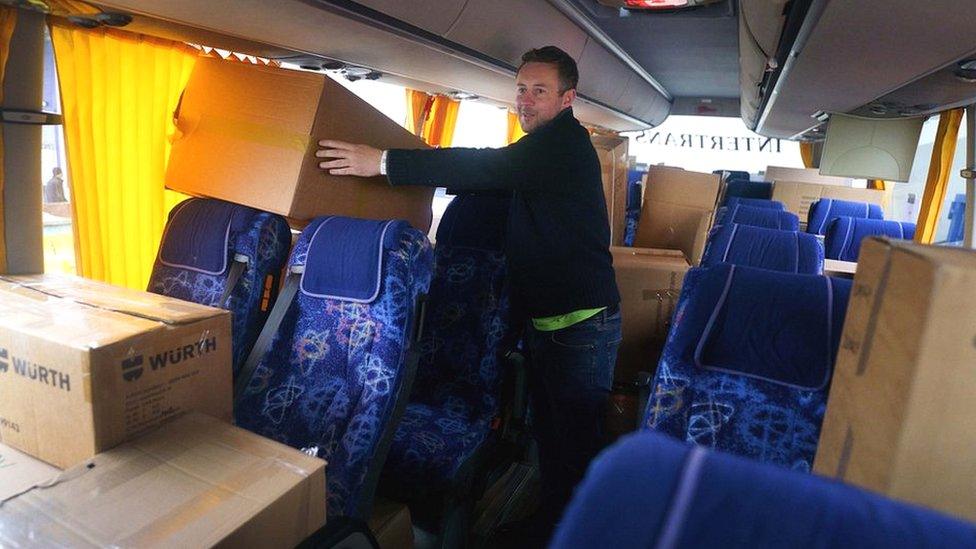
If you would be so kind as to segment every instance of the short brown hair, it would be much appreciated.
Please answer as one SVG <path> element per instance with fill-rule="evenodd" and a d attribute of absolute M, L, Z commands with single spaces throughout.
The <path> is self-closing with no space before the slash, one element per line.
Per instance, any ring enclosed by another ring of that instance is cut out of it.
<path fill-rule="evenodd" d="M 524 54 L 521 59 L 522 62 L 518 69 L 520 71 L 525 64 L 532 62 L 555 64 L 557 69 L 560 88 L 559 93 L 563 93 L 577 87 L 579 76 L 577 65 L 574 59 L 567 53 L 561 49 L 555 46 L 545 46 L 540 48 L 530 50 Z"/>

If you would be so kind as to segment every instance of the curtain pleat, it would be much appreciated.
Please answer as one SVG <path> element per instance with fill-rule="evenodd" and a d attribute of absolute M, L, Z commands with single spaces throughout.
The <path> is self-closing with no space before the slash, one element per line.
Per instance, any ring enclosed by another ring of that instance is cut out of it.
<path fill-rule="evenodd" d="M 930 162 L 927 180 L 919 212 L 915 237 L 915 242 L 926 243 L 933 243 L 936 234 L 938 221 L 945 198 L 957 143 L 958 132 L 965 110 L 960 108 L 946 111 L 941 114 Z"/>
<path fill-rule="evenodd" d="M 10 42 L 16 25 L 17 15 L 17 10 L 11 7 L 0 5 L 0 106 L 3 102 L 3 90 L 5 66 L 10 53 Z M 4 188 L 4 151 L 2 125 L 0 125 L 0 273 L 5 273 L 7 268 L 3 196 Z"/>
<path fill-rule="evenodd" d="M 451 147 L 459 113 L 460 102 L 444 96 L 436 96 L 431 107 L 429 116 L 424 129 L 423 138 L 429 145 L 436 147 Z"/>
<path fill-rule="evenodd" d="M 78 273 L 85 277 L 143 290 L 149 278 L 168 210 L 185 196 L 164 189 L 165 168 L 170 148 L 169 136 L 175 131 L 172 115 L 198 55 L 198 50 L 184 44 L 105 28 L 88 30 L 54 21 L 51 28 L 60 88 L 74 220 L 73 225 Z"/>

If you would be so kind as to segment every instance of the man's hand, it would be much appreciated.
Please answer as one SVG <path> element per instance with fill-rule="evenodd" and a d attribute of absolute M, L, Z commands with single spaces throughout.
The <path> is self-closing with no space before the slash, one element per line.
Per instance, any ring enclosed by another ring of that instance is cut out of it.
<path fill-rule="evenodd" d="M 370 177 L 380 175 L 381 150 L 365 145 L 333 140 L 322 140 L 318 142 L 321 148 L 316 153 L 316 157 L 334 159 L 318 163 L 320 167 L 332 175 L 349 175 L 365 177 Z"/>

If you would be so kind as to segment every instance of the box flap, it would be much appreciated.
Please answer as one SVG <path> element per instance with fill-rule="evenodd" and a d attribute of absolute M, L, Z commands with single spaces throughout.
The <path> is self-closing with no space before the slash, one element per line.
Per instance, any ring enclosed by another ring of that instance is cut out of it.
<path fill-rule="evenodd" d="M 9 276 L 0 276 L 0 280 L 68 301 L 79 303 L 92 307 L 171 325 L 187 324 L 225 313 L 223 310 L 149 292 L 134 290 L 80 277 L 45 274 L 43 275 Z"/>
<path fill-rule="evenodd" d="M 98 455 L 86 463 L 66 471 L 50 487 L 32 490 L 6 501 L 0 514 L 0 540 L 16 545 L 26 542 L 62 546 L 153 546 L 194 547 L 213 546 L 237 535 L 230 543 L 260 546 L 263 541 L 243 536 L 246 525 L 257 517 L 263 518 L 261 532 L 247 532 L 284 545 L 293 545 L 325 523 L 324 462 L 278 443 L 203 415 L 190 413 L 137 440 Z"/>
<path fill-rule="evenodd" d="M 0 502 L 28 490 L 34 486 L 45 482 L 60 474 L 60 470 L 50 465 L 6 445 L 0 443 Z"/>
<path fill-rule="evenodd" d="M 929 261 L 950 267 L 971 270 L 976 270 L 976 251 L 964 248 L 929 245 L 916 243 L 912 241 L 899 240 L 880 237 L 869 237 L 871 239 L 900 252 L 923 258 Z"/>
<path fill-rule="evenodd" d="M 710 211 L 714 210 L 718 199 L 721 179 L 720 175 L 689 171 L 678 168 L 662 166 L 650 166 L 647 172 L 644 201 L 653 201 Z"/>

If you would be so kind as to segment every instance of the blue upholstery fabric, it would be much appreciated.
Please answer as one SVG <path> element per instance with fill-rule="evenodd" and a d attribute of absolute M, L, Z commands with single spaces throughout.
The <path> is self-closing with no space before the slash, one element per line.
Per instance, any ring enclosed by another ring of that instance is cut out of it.
<path fill-rule="evenodd" d="M 148 286 L 148 291 L 210 306 L 217 306 L 225 288 L 231 264 L 237 254 L 248 258 L 247 267 L 230 296 L 226 307 L 232 312 L 233 360 L 235 374 L 245 360 L 267 317 L 291 243 L 290 230 L 284 217 L 217 200 L 194 198 L 182 202 L 171 212 Z"/>
<path fill-rule="evenodd" d="M 824 241 L 825 252 L 828 259 L 857 262 L 861 244 L 864 238 L 871 236 L 884 236 L 896 239 L 910 240 L 914 238 L 916 227 L 914 223 L 846 217 L 839 217 L 830 222 L 827 229 Z"/>
<path fill-rule="evenodd" d="M 730 197 L 727 196 L 723 205 L 724 207 L 733 208 L 739 205 L 753 207 L 784 211 L 785 211 L 785 207 L 782 202 L 760 198 L 738 197 L 734 196 Z"/>
<path fill-rule="evenodd" d="M 879 205 L 866 203 L 824 198 L 812 204 L 808 214 L 807 232 L 820 235 L 824 235 L 831 221 L 839 217 L 848 217 L 872 219 L 884 219 L 883 212 Z"/>
<path fill-rule="evenodd" d="M 433 260 L 431 247 L 424 234 L 399 222 L 392 226 L 398 229 L 385 249 L 381 267 L 382 279 L 379 295 L 369 303 L 318 297 L 299 291 L 291 303 L 267 353 L 260 361 L 235 410 L 237 424 L 256 433 L 309 452 L 327 461 L 328 515 L 364 518 L 372 494 L 363 492 L 367 474 L 378 474 L 382 461 L 376 464 L 374 456 L 384 451 L 380 442 L 392 435 L 395 424 L 394 410 L 410 379 L 405 363 L 412 332 L 417 300 L 429 287 Z M 318 255 L 309 245 L 318 228 L 330 218 L 317 218 L 304 230 L 291 255 L 290 268 L 303 266 L 308 273 L 338 258 Z"/>
<path fill-rule="evenodd" d="M 626 221 L 624 239 L 624 246 L 631 247 L 634 245 L 641 215 L 641 209 L 628 209 L 626 213 Z"/>
<path fill-rule="evenodd" d="M 488 438 L 492 421 L 499 413 L 502 343 L 507 332 L 509 311 L 503 249 L 510 198 L 464 194 L 456 197 L 447 208 L 438 230 L 435 252 L 435 272 L 429 295 L 424 336 L 420 343 L 421 358 L 410 402 L 395 435 L 384 473 L 384 485 L 397 487 L 399 492 L 443 489 L 456 480 L 462 467 Z"/>
<path fill-rule="evenodd" d="M 763 201 L 768 203 L 761 207 L 744 203 L 736 203 L 731 206 L 725 206 L 719 209 L 716 215 L 715 225 L 723 225 L 733 223 L 748 225 L 780 230 L 795 231 L 799 229 L 799 221 L 797 216 L 790 212 L 783 211 L 775 206 L 779 202 Z M 738 199 L 740 202 L 747 199 Z"/>
<path fill-rule="evenodd" d="M 641 208 L 642 198 L 641 194 L 642 189 L 641 184 L 643 177 L 647 174 L 646 170 L 640 170 L 632 169 L 628 171 L 628 183 L 627 208 L 628 210 Z"/>
<path fill-rule="evenodd" d="M 726 186 L 725 195 L 727 199 L 737 197 L 755 199 L 770 199 L 772 195 L 772 183 L 768 182 L 753 182 L 747 178 L 741 179 L 729 180 Z"/>
<path fill-rule="evenodd" d="M 719 263 L 711 268 L 692 269 L 686 276 L 672 327 L 655 377 L 644 417 L 644 427 L 658 430 L 676 438 L 800 470 L 809 470 L 814 458 L 827 399 L 829 383 L 852 281 L 813 275 L 789 274 Z"/>
<path fill-rule="evenodd" d="M 594 460 L 558 528 L 551 545 L 552 549 L 572 549 L 594 547 L 684 549 L 713 547 L 751 549 L 758 547 L 840 549 L 852 547 L 871 549 L 911 549 L 976 546 L 976 526 L 914 505 L 897 502 L 860 489 L 814 475 L 801 474 L 723 454 L 689 446 L 652 433 L 638 433 L 621 440 Z"/>
<path fill-rule="evenodd" d="M 795 231 L 787 231 L 735 224 L 727 224 L 714 229 L 709 238 L 701 263 L 704 268 L 723 262 L 784 272 L 802 274 L 823 274 L 824 248 L 815 236 Z"/>

